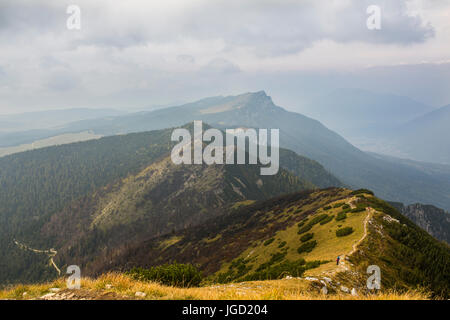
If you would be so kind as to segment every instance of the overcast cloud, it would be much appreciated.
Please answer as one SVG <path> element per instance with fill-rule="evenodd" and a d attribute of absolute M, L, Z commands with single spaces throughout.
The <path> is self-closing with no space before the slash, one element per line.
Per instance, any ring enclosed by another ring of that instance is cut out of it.
<path fill-rule="evenodd" d="M 331 0 L 275 0 L 241 1 L 229 0 L 99 1 L 0 0 L 0 113 L 9 113 L 31 110 L 76 107 L 100 107 L 135 108 L 186 101 L 212 95 L 237 93 L 256 90 L 265 90 L 274 97 L 275 101 L 295 110 L 304 98 L 346 85 L 361 87 L 375 91 L 402 94 L 436 106 L 450 103 L 450 0 L 401 0 L 397 1 Z M 81 9 L 81 31 L 71 31 L 66 29 L 66 9 L 69 4 L 77 4 Z M 366 26 L 366 7 L 374 4 L 380 6 L 382 14 L 382 30 L 368 30 Z M 411 72 L 418 77 L 411 78 Z"/>

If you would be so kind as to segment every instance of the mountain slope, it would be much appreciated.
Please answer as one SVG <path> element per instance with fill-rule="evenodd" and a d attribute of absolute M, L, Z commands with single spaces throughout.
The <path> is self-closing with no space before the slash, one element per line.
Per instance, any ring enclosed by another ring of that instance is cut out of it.
<path fill-rule="evenodd" d="M 169 156 L 150 165 L 137 174 L 128 176 L 120 182 L 106 187 L 102 192 L 78 202 L 72 203 L 65 211 L 55 214 L 43 228 L 42 233 L 49 238 L 59 251 L 57 261 L 64 265 L 74 259 L 79 263 L 84 262 L 89 263 L 96 256 L 112 254 L 131 244 L 146 238 L 159 236 L 201 223 L 208 219 L 220 216 L 237 202 L 270 198 L 272 196 L 312 188 L 312 184 L 303 181 L 282 169 L 275 176 L 259 176 L 259 166 L 247 165 L 174 165 Z M 70 218 L 73 223 L 67 225 L 66 220 Z M 85 272 L 89 269 L 85 267 Z"/>
<path fill-rule="evenodd" d="M 287 111 L 275 105 L 270 97 L 262 91 L 234 96 L 208 98 L 181 106 L 168 108 L 154 111 L 128 115 L 111 119 L 101 119 L 94 121 L 82 121 L 71 125 L 63 130 L 73 132 L 78 132 L 86 130 L 92 130 L 97 134 L 106 135 L 179 126 L 193 120 L 202 120 L 215 127 L 223 128 L 242 127 L 265 128 L 280 128 L 280 142 L 282 147 L 289 149 L 303 156 L 317 161 L 346 185 L 357 188 L 369 188 L 385 199 L 407 203 L 419 202 L 432 204 L 450 210 L 450 194 L 445 190 L 450 190 L 450 181 L 441 178 L 440 175 L 374 157 L 357 149 L 336 133 L 328 129 L 319 122 L 297 113 Z"/>
<path fill-rule="evenodd" d="M 406 206 L 401 203 L 393 203 L 392 205 L 397 208 L 400 212 L 408 218 L 437 239 L 446 243 L 450 244 L 450 214 L 441 209 L 431 205 L 426 205 L 417 203 L 415 204 L 411 204 Z"/>
<path fill-rule="evenodd" d="M 16 239 L 33 248 L 45 249 L 54 248 L 58 249 L 67 242 L 61 241 L 66 237 L 68 242 L 77 240 L 78 224 L 89 227 L 92 223 L 90 214 L 94 214 L 97 201 L 117 193 L 136 198 L 141 183 L 136 175 L 167 158 L 174 144 L 170 139 L 173 129 L 164 130 L 107 137 L 97 140 L 40 149 L 8 156 L 0 159 L 0 183 L 2 187 L 0 213 L 0 284 L 9 281 L 38 281 L 54 277 L 54 270 L 47 267 L 47 256 L 39 256 L 27 251 L 19 250 L 12 240 Z M 280 180 L 261 177 L 256 178 L 255 166 L 245 169 L 239 166 L 216 169 L 199 166 L 192 166 L 190 174 L 203 176 L 205 184 L 219 177 L 232 177 L 235 173 L 240 181 L 235 180 L 227 184 L 217 184 L 217 193 L 225 192 L 234 193 L 234 197 L 228 197 L 227 201 L 268 198 L 275 194 L 319 186 L 341 185 L 341 183 L 316 162 L 297 155 L 292 152 L 281 149 L 281 167 L 286 165 L 294 175 L 280 169 L 286 180 Z M 175 220 L 161 227 L 161 231 L 174 229 L 170 223 L 178 223 L 182 227 L 182 221 L 177 220 L 176 213 L 186 209 L 183 204 L 172 203 L 165 206 L 164 201 L 167 195 L 164 188 L 177 188 L 178 176 L 173 176 L 172 185 L 161 176 L 154 184 L 159 191 L 153 194 L 153 199 L 143 199 L 142 203 L 155 210 L 160 210 L 161 215 L 165 212 Z M 193 205 L 190 212 L 202 219 L 201 213 L 194 212 L 196 207 L 202 212 L 202 203 L 210 209 L 218 197 L 211 188 L 207 194 L 200 194 L 202 182 L 198 180 L 196 188 L 192 187 L 191 194 L 184 193 L 183 197 L 187 198 L 192 197 Z M 55 223 L 60 226 L 51 234 L 43 226 Z M 131 229 L 121 229 L 118 217 L 116 225 L 119 234 Z M 100 235 L 92 225 L 91 239 Z M 127 208 L 126 196 L 117 208 Z M 144 174 L 140 179 L 148 185 L 150 177 Z M 242 197 L 231 191 L 232 185 L 244 195 Z M 129 186 L 128 193 L 119 188 L 124 185 Z M 255 182 L 261 178 L 262 188 L 257 187 Z M 142 212 L 148 207 L 144 206 L 132 213 Z M 247 186 L 244 191 L 240 191 L 242 181 Z M 123 182 L 128 176 L 132 180 L 127 184 Z M 178 172 L 166 166 L 167 172 Z M 126 218 L 131 220 L 132 215 L 127 211 Z M 186 174 L 190 171 L 186 169 L 179 174 Z M 309 177 L 314 183 L 308 182 Z M 298 188 L 291 189 L 296 184 Z"/>
<path fill-rule="evenodd" d="M 449 297 L 450 247 L 437 241 L 386 203 L 367 193 L 354 193 L 345 189 L 329 189 L 294 194 L 252 204 L 236 209 L 217 219 L 210 220 L 201 225 L 132 246 L 108 262 L 98 259 L 94 273 L 100 273 L 109 270 L 125 270 L 137 266 L 147 267 L 173 261 L 197 264 L 212 281 L 232 281 L 276 279 L 292 276 L 330 277 L 333 283 L 338 282 L 365 291 L 367 265 L 377 264 L 381 269 L 383 289 L 394 288 L 401 290 L 425 286 L 441 297 Z M 352 227 L 350 235 L 339 236 L 337 231 Z M 343 259 L 338 267 L 335 260 L 338 255 Z"/>

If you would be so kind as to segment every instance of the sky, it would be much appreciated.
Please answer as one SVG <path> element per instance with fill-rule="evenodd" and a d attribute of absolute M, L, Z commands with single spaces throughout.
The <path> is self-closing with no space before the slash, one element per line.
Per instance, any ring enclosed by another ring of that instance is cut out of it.
<path fill-rule="evenodd" d="M 175 105 L 209 96 L 237 94 L 252 91 L 265 90 L 277 104 L 292 110 L 301 110 L 302 103 L 341 87 L 361 88 L 375 92 L 405 95 L 434 107 L 450 104 L 450 0 L 236 0 L 183 0 L 148 1 L 74 0 L 0 0 L 0 114 L 79 107 L 137 110 L 156 106 Z M 366 10 L 372 4 L 381 9 L 381 30 L 368 30 L 366 23 L 369 15 Z M 69 30 L 67 26 L 69 4 L 80 7 L 80 30 Z"/>

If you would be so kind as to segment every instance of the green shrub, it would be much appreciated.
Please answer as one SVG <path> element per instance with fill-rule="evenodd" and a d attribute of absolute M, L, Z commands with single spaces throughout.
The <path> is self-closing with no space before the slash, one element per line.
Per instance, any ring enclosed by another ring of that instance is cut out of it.
<path fill-rule="evenodd" d="M 284 261 L 279 264 L 275 265 L 264 264 L 259 267 L 256 272 L 253 273 L 246 276 L 241 280 L 245 281 L 268 280 L 284 278 L 287 274 L 288 275 L 296 277 L 302 276 L 307 269 L 304 259 L 300 259 L 295 261 Z M 308 268 L 313 268 L 318 265 L 315 263 L 308 263 Z"/>
<path fill-rule="evenodd" d="M 310 252 L 316 247 L 317 243 L 316 239 L 311 241 L 307 242 L 301 245 L 298 249 L 298 253 L 309 252 Z"/>
<path fill-rule="evenodd" d="M 334 216 L 328 216 L 328 217 L 320 222 L 320 225 L 323 225 L 333 220 Z"/>
<path fill-rule="evenodd" d="M 359 204 L 356 206 L 357 207 L 353 209 L 349 212 L 354 213 L 361 212 L 366 210 L 366 204 Z"/>
<path fill-rule="evenodd" d="M 298 226 L 299 228 L 305 225 L 306 221 L 304 220 L 300 222 L 299 221 Z"/>
<path fill-rule="evenodd" d="M 349 235 L 354 232 L 353 228 L 351 227 L 346 227 L 339 229 L 336 231 L 336 235 L 337 237 L 341 237 Z"/>
<path fill-rule="evenodd" d="M 287 253 L 285 252 L 280 252 L 272 254 L 272 256 L 270 260 L 260 265 L 256 270 L 256 271 L 260 271 L 269 267 L 278 262 L 282 261 L 285 257 Z"/>
<path fill-rule="evenodd" d="M 216 282 L 221 283 L 226 283 L 232 281 L 232 280 L 243 276 L 249 272 L 252 268 L 252 265 L 246 265 L 249 261 L 242 258 L 240 258 L 232 261 L 227 271 L 222 273 L 219 273 L 215 279 Z"/>
<path fill-rule="evenodd" d="M 313 238 L 314 234 L 312 233 L 308 233 L 304 235 L 300 238 L 301 242 L 305 242 Z"/>
<path fill-rule="evenodd" d="M 327 211 L 333 208 L 330 206 L 326 206 L 322 209 L 326 211 Z"/>
<path fill-rule="evenodd" d="M 345 203 L 343 202 L 341 202 L 336 204 L 332 207 L 334 208 L 338 208 L 345 205 Z"/>
<path fill-rule="evenodd" d="M 284 247 L 287 243 L 286 241 L 282 241 L 279 245 L 278 248 L 280 248 Z"/>
<path fill-rule="evenodd" d="M 350 209 L 350 205 L 346 204 L 345 203 L 342 207 L 343 210 Z"/>
<path fill-rule="evenodd" d="M 155 281 L 170 286 L 187 287 L 198 286 L 202 279 L 201 273 L 197 268 L 190 264 L 180 264 L 174 263 L 148 268 L 150 269 L 138 268 L 134 268 L 126 273 L 136 280 L 145 281 Z"/>
<path fill-rule="evenodd" d="M 313 261 L 308 261 L 305 265 L 306 269 L 311 269 L 319 267 L 322 263 L 321 261 L 317 260 Z"/>
<path fill-rule="evenodd" d="M 350 193 L 350 195 L 352 195 L 367 194 L 374 195 L 374 192 L 370 190 L 366 189 L 357 189 L 359 190 L 355 190 Z"/>
<path fill-rule="evenodd" d="M 272 238 L 267 240 L 262 244 L 265 246 L 267 246 L 272 243 L 272 242 L 276 239 Z"/>
<path fill-rule="evenodd" d="M 313 218 L 308 224 L 312 226 L 318 223 L 327 218 L 328 218 L 328 214 L 322 214 L 320 215 L 319 215 Z"/>
<path fill-rule="evenodd" d="M 298 230 L 298 234 L 301 234 L 306 232 L 310 230 L 313 227 L 309 224 L 306 225 L 302 227 Z"/>
<path fill-rule="evenodd" d="M 336 221 L 340 221 L 346 219 L 347 217 L 346 213 L 343 211 L 341 212 L 339 212 L 336 217 L 335 219 Z"/>

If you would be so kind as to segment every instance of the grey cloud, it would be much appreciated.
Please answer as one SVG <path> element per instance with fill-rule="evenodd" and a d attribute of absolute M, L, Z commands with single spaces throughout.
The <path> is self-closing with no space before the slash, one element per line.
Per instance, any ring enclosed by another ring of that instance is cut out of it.
<path fill-rule="evenodd" d="M 298 99 L 301 91 L 318 91 L 325 82 L 332 89 L 337 75 L 323 76 L 319 73 L 310 75 L 294 70 L 287 75 L 277 71 L 277 60 L 271 58 L 301 51 L 314 45 L 317 41 L 329 39 L 341 43 L 364 42 L 378 45 L 389 44 L 405 45 L 425 42 L 434 35 L 433 26 L 425 25 L 420 17 L 412 17 L 405 14 L 407 0 L 389 1 L 373 0 L 323 1 L 313 0 L 245 0 L 183 1 L 163 14 L 155 13 L 151 6 L 157 2 L 127 0 L 127 10 L 113 9 L 119 2 L 104 0 L 53 1 L 49 0 L 0 0 L 0 83 L 9 85 L 0 87 L 0 108 L 9 106 L 34 107 L 54 105 L 60 107 L 70 104 L 118 106 L 148 104 L 153 102 L 162 104 L 169 103 L 174 99 L 187 101 L 211 95 L 230 94 L 267 89 L 279 97 L 295 95 L 289 102 Z M 394 84 L 394 77 L 375 75 L 372 83 L 369 76 L 342 75 L 337 82 L 357 86 L 356 82 L 367 83 L 389 89 L 384 83 L 391 83 L 394 90 L 409 90 L 414 94 L 446 102 L 448 88 L 443 88 L 447 82 L 438 79 L 449 79 L 438 73 L 435 79 L 430 75 L 429 87 L 424 88 L 420 76 L 410 80 L 406 73 L 402 73 Z M 366 28 L 366 7 L 378 3 L 383 9 L 382 31 L 371 31 Z M 67 16 L 66 7 L 74 2 L 82 8 L 82 31 L 69 31 L 65 28 Z M 258 54 L 261 63 L 255 67 L 248 62 Z M 399 63 L 387 55 L 385 64 Z M 265 70 L 265 58 L 273 64 Z M 410 85 L 400 85 L 401 81 L 411 81 Z M 343 3 L 336 7 L 332 4 Z"/>
<path fill-rule="evenodd" d="M 237 65 L 230 61 L 226 59 L 221 58 L 217 58 L 212 60 L 203 68 L 203 72 L 214 73 L 232 73 L 239 72 L 241 71 L 239 67 Z"/>
<path fill-rule="evenodd" d="M 56 91 L 67 91 L 75 88 L 78 84 L 78 79 L 70 73 L 66 73 L 58 72 L 50 77 L 49 81 L 47 82 L 48 88 L 49 88 Z"/>
<path fill-rule="evenodd" d="M 224 39 L 228 46 L 240 46 L 249 47 L 261 55 L 279 55 L 300 51 L 312 45 L 315 41 L 328 39 L 340 42 L 394 43 L 403 44 L 422 42 L 435 35 L 432 25 L 424 25 L 419 16 L 412 17 L 406 14 L 406 0 L 393 1 L 361 0 L 351 0 L 347 6 L 335 7 L 328 1 L 261 1 L 253 2 L 227 1 L 211 1 L 198 8 L 189 10 L 181 19 L 179 23 L 182 28 L 174 30 L 179 34 L 200 39 L 212 39 L 219 38 Z M 367 7 L 374 4 L 382 7 L 382 30 L 378 31 L 368 30 L 366 26 L 368 15 L 366 11 Z"/>
<path fill-rule="evenodd" d="M 8 0 L 0 2 L 0 33 L 14 33 L 10 36 L 18 36 L 22 32 L 33 32 L 37 33 L 44 32 L 51 32 L 55 30 L 64 30 L 66 21 L 64 1 L 59 2 L 59 6 L 53 5 L 47 1 L 43 1 L 39 3 L 35 1 L 24 1 L 20 0 L 14 1 L 9 1 Z"/>
<path fill-rule="evenodd" d="M 310 46 L 317 40 L 329 39 L 340 42 L 356 41 L 374 43 L 394 43 L 405 44 L 422 42 L 435 35 L 432 25 L 424 25 L 420 17 L 406 16 L 406 0 L 392 1 L 370 0 L 350 0 L 347 5 L 338 6 L 328 1 L 290 1 L 246 1 L 226 0 L 206 1 L 196 6 L 188 6 L 181 16 L 168 16 L 166 20 L 153 21 L 152 10 L 143 3 L 133 4 L 142 7 L 142 12 L 149 13 L 148 17 L 144 14 L 135 14 L 139 11 L 119 12 L 107 9 L 114 6 L 114 2 L 92 2 L 81 0 L 79 5 L 82 9 L 83 37 L 73 40 L 75 45 L 109 46 L 121 48 L 154 42 L 159 43 L 167 43 L 174 42 L 183 37 L 189 37 L 195 39 L 223 39 L 227 46 L 238 46 L 249 47 L 261 55 L 279 55 L 301 51 Z M 50 32 L 60 33 L 64 31 L 66 15 L 64 10 L 69 2 L 63 1 L 57 3 L 48 1 L 34 2 L 5 0 L 0 6 L 0 30 L 17 33 L 21 31 Z M 371 31 L 366 28 L 367 6 L 379 4 L 382 9 L 382 21 L 383 29 L 379 31 Z"/>
<path fill-rule="evenodd" d="M 6 73 L 1 65 L 0 66 L 0 84 L 4 84 L 6 81 L 7 77 Z"/>
<path fill-rule="evenodd" d="M 192 64 L 195 63 L 195 59 L 194 57 L 190 55 L 182 54 L 177 56 L 177 61 L 183 63 L 188 63 Z"/>

